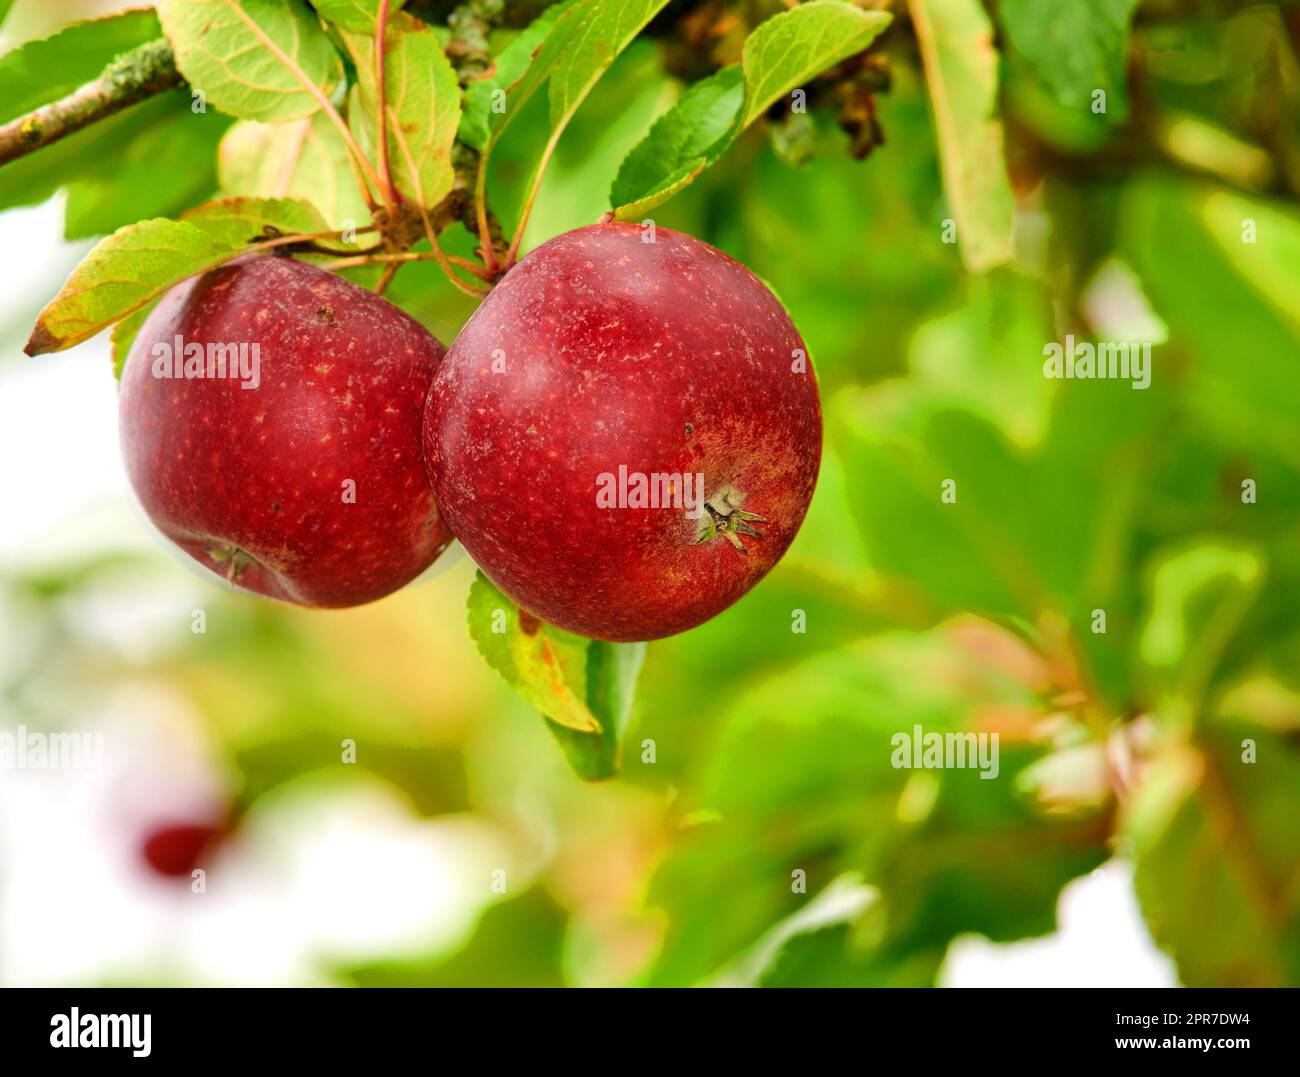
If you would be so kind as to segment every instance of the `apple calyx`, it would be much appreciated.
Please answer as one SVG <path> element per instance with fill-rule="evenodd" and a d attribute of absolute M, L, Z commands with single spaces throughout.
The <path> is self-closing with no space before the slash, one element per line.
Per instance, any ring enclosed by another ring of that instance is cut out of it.
<path fill-rule="evenodd" d="M 245 568 L 256 560 L 250 554 L 238 547 L 229 545 L 209 548 L 207 552 L 209 556 L 215 564 L 222 566 L 222 573 L 230 584 L 234 584 Z"/>
<path fill-rule="evenodd" d="M 740 508 L 745 496 L 733 487 L 725 486 L 704 501 L 706 513 L 701 521 L 699 532 L 692 544 L 702 544 L 720 536 L 725 538 L 741 553 L 748 552 L 740 540 L 739 534 L 761 539 L 762 533 L 752 526 L 751 521 L 766 522 L 763 516 L 745 511 Z"/>

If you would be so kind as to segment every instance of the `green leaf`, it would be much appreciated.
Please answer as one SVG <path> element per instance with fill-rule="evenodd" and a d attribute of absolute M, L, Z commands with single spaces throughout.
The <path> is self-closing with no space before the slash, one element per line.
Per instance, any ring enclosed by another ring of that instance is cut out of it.
<path fill-rule="evenodd" d="M 475 80 L 466 88 L 463 110 L 458 137 L 462 142 L 481 150 L 489 142 L 493 112 L 493 93 L 512 86 L 527 72 L 537 51 L 563 13 L 572 6 L 575 0 L 564 0 L 548 7 L 513 39 L 494 59 L 494 67 L 490 76 Z"/>
<path fill-rule="evenodd" d="M 544 84 L 548 84 L 549 143 L 553 145 L 582 101 L 607 69 L 657 12 L 666 5 L 667 0 L 579 0 L 559 15 L 523 75 L 507 92 L 504 112 L 489 114 L 489 138 L 483 149 L 485 156 L 523 105 Z"/>
<path fill-rule="evenodd" d="M 358 227 L 371 219 L 359 190 L 349 160 L 348 149 L 336 127 L 322 112 L 284 125 L 273 125 L 244 120 L 233 125 L 221 142 L 218 155 L 218 181 L 223 194 L 275 198 L 290 197 L 311 202 L 332 228 Z"/>
<path fill-rule="evenodd" d="M 1106 857 L 1104 830 L 1095 816 L 1049 817 L 1020 787 L 1019 776 L 1044 753 L 1008 728 L 1025 727 L 1050 711 L 1017 668 L 1030 658 L 1027 648 L 990 624 L 972 621 L 919 634 L 895 630 L 756 677 L 716 703 L 723 726 L 691 768 L 680 812 L 714 819 L 684 830 L 651 883 L 650 903 L 667 911 L 669 928 L 650 981 L 655 985 L 689 985 L 764 964 L 759 958 L 793 914 L 814 919 L 817 901 L 791 892 L 791 871 L 803 868 L 809 895 L 833 887 L 847 873 L 857 873 L 880 893 L 865 913 L 878 912 L 873 943 L 850 962 L 866 982 L 882 983 L 917 975 L 933 974 L 922 954 L 941 955 L 954 935 L 975 931 L 1001 941 L 1051 931 L 1059 888 Z M 996 778 L 982 778 L 977 767 L 914 769 L 894 766 L 897 736 L 911 737 L 918 724 L 926 734 L 1001 730 Z M 724 899 L 729 914 L 720 920 L 715 910 Z"/>
<path fill-rule="evenodd" d="M 1196 742 L 1170 744 L 1142 769 L 1140 782 L 1124 806 L 1122 833 L 1135 861 L 1135 887 L 1153 938 L 1176 961 L 1181 981 L 1188 987 L 1284 986 L 1300 980 L 1300 859 L 1294 854 L 1300 750 L 1293 739 L 1253 726 L 1226 722 L 1219 728 L 1202 730 Z"/>
<path fill-rule="evenodd" d="M 892 21 L 888 13 L 864 11 L 840 0 L 814 0 L 766 20 L 746 39 L 740 64 L 727 67 L 689 88 L 675 106 L 657 121 L 647 136 L 625 159 L 610 193 L 619 219 L 632 219 L 671 197 L 717 160 L 738 135 L 785 94 L 840 61 L 865 49 Z"/>
<path fill-rule="evenodd" d="M 1190 358 L 1177 376 L 1185 378 L 1189 401 L 1200 424 L 1238 443 L 1272 451 L 1300 470 L 1300 380 L 1295 375 L 1295 357 L 1300 346 L 1300 320 L 1294 313 L 1295 267 L 1283 264 L 1299 227 L 1281 214 L 1266 212 L 1267 203 L 1241 200 L 1188 182 L 1175 182 L 1152 176 L 1133 181 L 1128 187 L 1117 232 L 1123 250 L 1140 275 L 1153 306 L 1170 327 L 1169 352 Z M 1243 219 L 1232 219 L 1239 207 L 1256 223 L 1256 244 L 1243 243 Z M 1222 317 L 1223 310 L 1237 312 L 1233 318 Z M 1158 364 L 1152 377 L 1162 378 Z"/>
<path fill-rule="evenodd" d="M 1207 193 L 1201 205 L 1201 214 L 1208 232 L 1229 264 L 1278 314 L 1289 320 L 1295 334 L 1300 339 L 1300 305 L 1296 301 L 1297 289 L 1300 285 L 1300 217 L 1289 207 L 1217 188 Z M 1251 240 L 1246 240 L 1248 222 Z"/>
<path fill-rule="evenodd" d="M 617 772 L 621 738 L 631 708 L 635 687 L 645 652 L 645 644 L 618 644 L 584 638 L 550 625 L 521 610 L 480 572 L 471 588 L 468 607 L 469 631 L 484 658 L 521 696 L 544 716 L 577 774 L 588 781 L 606 778 Z"/>
<path fill-rule="evenodd" d="M 395 184 L 405 197 L 428 208 L 440 202 L 450 191 L 455 177 L 450 154 L 460 120 L 460 94 L 457 78 L 433 30 L 412 17 L 401 15 L 389 19 L 385 61 L 385 81 L 389 164 Z M 378 103 L 374 37 L 345 31 L 342 36 L 357 69 L 358 82 L 350 94 L 349 123 L 362 148 L 379 172 L 377 124 Z"/>
<path fill-rule="evenodd" d="M 239 251 L 192 224 L 155 218 L 124 227 L 99 243 L 75 269 L 57 296 L 41 311 L 25 350 L 30 356 L 69 348 L 136 311 L 176 283 L 230 259 Z"/>
<path fill-rule="evenodd" d="M 997 12 L 1010 44 L 1055 95 L 1061 104 L 1069 108 L 1091 111 L 1093 91 L 1102 90 L 1106 92 L 1106 115 L 1117 123 L 1126 117 L 1125 67 L 1130 20 L 1139 0 L 1054 0 L 1049 4 L 1038 0 L 1001 0 Z"/>
<path fill-rule="evenodd" d="M 159 37 L 162 31 L 153 11 L 135 11 L 75 24 L 45 39 L 29 42 L 0 57 L 0 124 L 68 94 L 99 76 L 110 62 L 121 54 Z"/>
<path fill-rule="evenodd" d="M 549 119 L 553 130 L 562 127 L 615 59 L 665 4 L 668 0 L 591 0 L 581 20 L 569 19 L 567 24 L 571 32 L 554 41 L 548 39 L 546 49 L 551 50 L 555 60 L 548 87 Z"/>
<path fill-rule="evenodd" d="M 957 226 L 957 235 L 964 263 L 972 270 L 981 271 L 1011 259 L 1013 198 L 1006 170 L 1003 131 L 998 114 L 998 59 L 989 18 L 977 0 L 908 0 L 923 61 L 938 138 L 945 191 Z"/>
<path fill-rule="evenodd" d="M 814 0 L 772 17 L 759 26 L 745 42 L 742 57 L 746 88 L 746 101 L 742 127 L 749 125 L 784 95 L 815 75 L 867 47 L 892 22 L 892 16 L 882 12 L 869 12 L 837 0 Z"/>
<path fill-rule="evenodd" d="M 192 115 L 188 98 L 179 94 L 162 94 L 0 168 L 0 208 L 40 203 L 61 189 L 68 190 L 64 233 L 68 239 L 107 234 L 126 224 L 156 216 L 174 216 L 197 201 L 210 197 L 215 187 L 214 151 L 229 119 L 212 110 L 206 115 Z"/>
<path fill-rule="evenodd" d="M 312 233 L 327 231 L 328 226 L 316 208 L 303 201 L 291 199 L 268 199 L 235 197 L 210 202 L 183 213 L 181 219 L 204 230 L 215 239 L 232 247 L 244 246 L 277 234 Z"/>
<path fill-rule="evenodd" d="M 1261 558 L 1248 547 L 1204 543 L 1163 555 L 1152 576 L 1150 611 L 1139 643 L 1144 660 L 1157 671 L 1163 684 L 1189 709 L 1188 718 L 1195 714 L 1224 651 L 1259 592 L 1264 574 Z"/>
<path fill-rule="evenodd" d="M 343 76 L 342 61 L 318 21 L 299 0 L 158 0 L 158 15 L 176 54 L 176 65 L 193 88 L 202 92 L 210 105 L 237 118 L 281 122 L 312 114 L 332 94 Z"/>
<path fill-rule="evenodd" d="M 379 0 L 313 0 L 313 5 L 323 18 L 344 30 L 373 34 L 377 20 L 379 5 Z M 390 4 L 390 19 L 403 5 L 405 0 L 393 0 Z"/>
<path fill-rule="evenodd" d="M 632 219 L 668 199 L 720 156 L 730 142 L 744 104 L 745 86 L 741 66 L 733 64 L 690 86 L 675 105 L 655 122 L 647 136 L 624 158 L 609 195 L 620 219 Z"/>
<path fill-rule="evenodd" d="M 189 96 L 169 93 L 135 107 L 130 114 L 130 136 L 111 139 L 102 155 L 89 154 L 66 177 L 65 237 L 70 239 L 106 235 L 134 221 L 161 216 L 172 216 L 212 196 L 216 187 L 215 158 L 220 141 L 232 121 L 214 109 L 197 115 L 191 111 Z"/>

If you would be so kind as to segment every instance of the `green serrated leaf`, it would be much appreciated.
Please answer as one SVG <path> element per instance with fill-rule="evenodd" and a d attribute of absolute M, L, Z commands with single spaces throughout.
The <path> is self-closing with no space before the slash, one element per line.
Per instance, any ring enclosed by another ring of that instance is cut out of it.
<path fill-rule="evenodd" d="M 321 17 L 344 30 L 355 31 L 373 34 L 377 20 L 379 5 L 379 0 L 314 0 L 313 5 Z M 393 0 L 390 4 L 390 16 L 403 6 L 405 0 Z"/>
<path fill-rule="evenodd" d="M 696 175 L 720 156 L 731 138 L 744 104 L 744 74 L 739 64 L 721 69 L 711 76 L 692 85 L 672 108 L 657 120 L 646 137 L 624 159 L 611 190 L 611 203 L 618 208 L 616 215 L 622 219 L 631 219 L 667 199 L 692 181 Z"/>
<path fill-rule="evenodd" d="M 885 12 L 869 12 L 838 0 L 814 0 L 772 17 L 759 26 L 745 42 L 742 58 L 746 87 L 746 105 L 741 127 L 748 126 L 780 98 L 813 76 L 867 47 L 892 22 L 892 17 Z"/>
<path fill-rule="evenodd" d="M 574 4 L 575 0 L 563 0 L 546 9 L 493 58 L 494 66 L 490 76 L 473 81 L 466 89 L 463 111 L 458 137 L 462 142 L 481 150 L 490 140 L 493 115 L 505 115 L 493 111 L 494 94 L 512 86 L 527 72 L 537 51 L 550 33 L 560 16 Z"/>
<path fill-rule="evenodd" d="M 675 106 L 655 123 L 647 137 L 625 159 L 610 194 L 617 218 L 630 220 L 672 197 L 721 156 L 738 135 L 784 95 L 826 69 L 867 47 L 893 20 L 888 13 L 864 11 L 840 0 L 814 0 L 766 20 L 746 39 L 740 64 L 727 67 L 689 88 Z"/>
<path fill-rule="evenodd" d="M 957 237 L 963 260 L 968 269 L 981 271 L 1011 260 L 1013 198 L 1005 164 L 1003 127 L 998 116 L 998 58 L 988 15 L 977 0 L 909 0 L 912 21 L 919 43 L 937 131 L 945 190 L 957 227 Z"/>
<path fill-rule="evenodd" d="M 201 91 L 212 106 L 239 119 L 282 122 L 308 115 L 320 109 L 322 99 L 330 97 L 343 76 L 342 61 L 318 21 L 299 0 L 158 0 L 158 15 L 175 52 L 177 66 L 193 89 Z"/>
<path fill-rule="evenodd" d="M 107 65 L 119 55 L 159 37 L 162 31 L 153 11 L 134 11 L 75 24 L 45 39 L 29 42 L 0 57 L 0 124 L 66 95 L 99 76 Z"/>
<path fill-rule="evenodd" d="M 489 114 L 489 137 L 482 152 L 486 155 L 523 105 L 544 84 L 548 84 L 549 142 L 553 145 L 582 101 L 616 58 L 665 4 L 668 0 L 579 0 L 559 15 L 524 73 L 507 92 L 504 112 Z"/>
<path fill-rule="evenodd" d="M 658 11 L 666 5 L 667 0 L 592 0 L 583 20 L 570 22 L 574 32 L 567 35 L 556 59 L 548 87 L 549 117 L 552 130 L 563 126 L 605 71 Z"/>
<path fill-rule="evenodd" d="M 240 251 L 192 224 L 159 218 L 126 226 L 100 242 L 75 269 L 57 296 L 41 312 L 24 351 L 31 356 L 64 349 L 87 339 L 140 308 L 174 284 L 230 259 Z"/>
<path fill-rule="evenodd" d="M 1130 21 L 1139 0 L 1057 0 L 1047 5 L 1038 0 L 1002 0 L 998 7 L 999 19 L 1013 48 L 1065 107 L 1091 112 L 1093 93 L 1099 89 L 1106 93 L 1106 116 L 1118 123 L 1126 117 L 1125 66 Z"/>
<path fill-rule="evenodd" d="M 448 194 L 455 179 L 450 154 L 460 120 L 460 93 L 456 75 L 432 29 L 412 17 L 401 15 L 389 18 L 385 65 L 388 148 L 390 169 L 400 193 L 417 204 L 432 208 Z M 379 171 L 377 124 L 378 102 L 374 37 L 346 31 L 342 36 L 357 69 L 358 82 L 350 94 L 349 123 L 363 151 Z"/>
<path fill-rule="evenodd" d="M 524 613 L 480 572 L 471 587 L 468 606 L 469 631 L 483 657 L 520 695 L 543 715 L 576 772 L 587 781 L 611 777 L 617 770 L 620 743 L 645 651 L 645 644 L 613 644 L 574 635 Z"/>
<path fill-rule="evenodd" d="M 329 230 L 326 222 L 315 207 L 301 200 L 234 197 L 210 202 L 188 211 L 182 215 L 182 220 L 200 227 L 215 239 L 234 247 L 244 246 L 265 238 L 270 234 L 316 233 Z"/>
<path fill-rule="evenodd" d="M 291 197 L 310 202 L 317 207 L 331 228 L 358 227 L 370 221 L 370 215 L 358 189 L 345 144 L 337 128 L 322 112 L 284 125 L 273 125 L 244 120 L 233 125 L 223 138 L 218 153 L 218 181 L 223 194 L 274 198 Z"/>

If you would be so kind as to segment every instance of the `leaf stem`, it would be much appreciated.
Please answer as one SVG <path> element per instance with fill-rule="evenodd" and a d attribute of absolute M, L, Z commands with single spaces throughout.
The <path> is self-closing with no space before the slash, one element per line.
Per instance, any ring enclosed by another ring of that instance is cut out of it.
<path fill-rule="evenodd" d="M 508 269 L 514 265 L 517 258 L 518 250 L 542 180 L 560 137 L 566 125 L 560 122 L 552 133 L 544 149 L 521 211 L 514 235 L 506 254 L 504 269 Z"/>
<path fill-rule="evenodd" d="M 486 293 L 486 288 L 481 289 L 462 280 L 456 275 L 438 241 L 437 233 L 431 223 L 420 183 L 419 174 L 404 138 L 398 137 L 396 141 L 405 158 L 409 170 L 416 188 L 417 205 L 426 236 L 430 244 L 432 255 L 453 285 L 467 294 L 480 296 Z"/>
<path fill-rule="evenodd" d="M 395 205 L 401 201 L 393 181 L 390 166 L 387 130 L 388 118 L 386 103 L 386 85 L 385 62 L 387 25 L 391 0 L 381 0 L 377 17 L 375 54 L 378 112 L 380 175 L 388 200 Z"/>
<path fill-rule="evenodd" d="M 478 225 L 479 253 L 489 274 L 495 276 L 498 269 L 491 233 L 488 222 L 486 198 L 486 185 L 488 158 L 491 146 L 490 141 L 479 156 L 475 190 L 475 206 Z"/>

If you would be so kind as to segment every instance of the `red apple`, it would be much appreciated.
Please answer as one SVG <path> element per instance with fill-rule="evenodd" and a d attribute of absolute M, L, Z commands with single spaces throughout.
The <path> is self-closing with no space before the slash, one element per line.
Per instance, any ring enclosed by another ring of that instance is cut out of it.
<path fill-rule="evenodd" d="M 219 844 L 225 833 L 224 827 L 208 824 L 178 823 L 160 825 L 146 835 L 140 849 L 144 862 L 157 874 L 167 877 L 189 877 L 195 868 L 201 867 L 207 854 Z"/>
<path fill-rule="evenodd" d="M 451 539 L 439 515 L 424 468 L 420 439 L 423 403 L 444 348 L 413 319 L 383 299 L 341 277 L 290 258 L 259 256 L 235 261 L 173 287 L 145 321 L 128 356 L 121 383 L 120 424 L 128 475 L 146 513 L 164 535 L 197 561 L 239 587 L 308 607 L 346 607 L 377 599 L 403 586 L 431 564 Z"/>
<path fill-rule="evenodd" d="M 438 370 L 426 409 L 425 452 L 439 506 L 453 531 L 485 573 L 524 610 L 575 633 L 615 641 L 646 640 L 677 633 L 704 622 L 743 596 L 783 556 L 806 514 L 820 465 L 821 419 L 816 383 L 802 340 L 777 297 L 746 268 L 714 248 L 678 232 L 607 222 L 567 233 L 539 247 L 503 277 L 463 329 Z"/>

